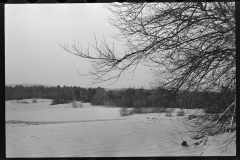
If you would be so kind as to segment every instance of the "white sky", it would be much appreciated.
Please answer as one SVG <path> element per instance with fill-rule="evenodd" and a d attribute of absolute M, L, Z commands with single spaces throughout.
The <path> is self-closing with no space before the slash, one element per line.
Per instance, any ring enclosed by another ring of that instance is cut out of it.
<path fill-rule="evenodd" d="M 100 42 L 103 38 L 103 34 L 110 46 L 114 41 L 115 51 L 121 51 L 121 43 L 108 36 L 119 31 L 108 23 L 107 18 L 111 13 L 108 9 L 104 8 L 102 4 L 6 4 L 5 9 L 5 84 L 36 84 L 68 86 L 93 87 L 97 87 L 99 86 L 107 88 L 138 87 L 143 86 L 147 87 L 150 80 L 150 75 L 146 74 L 147 70 L 145 67 L 141 66 L 136 70 L 133 79 L 131 74 L 127 74 L 119 79 L 116 83 L 109 85 L 110 82 L 106 82 L 98 84 L 91 85 L 90 77 L 83 77 L 77 74 L 77 68 L 80 73 L 87 73 L 87 69 L 91 69 L 88 60 L 75 56 L 63 50 L 58 43 L 65 44 L 68 42 L 70 44 L 76 41 L 85 49 L 90 41 L 90 43 L 94 44 L 94 32 Z"/>

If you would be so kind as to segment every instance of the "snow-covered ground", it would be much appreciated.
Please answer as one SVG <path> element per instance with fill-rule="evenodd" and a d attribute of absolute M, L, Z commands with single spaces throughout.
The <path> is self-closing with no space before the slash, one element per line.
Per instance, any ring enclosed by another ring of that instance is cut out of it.
<path fill-rule="evenodd" d="M 105 108 L 101 106 L 93 106 L 84 103 L 83 108 L 71 108 L 72 104 L 50 105 L 51 100 L 45 99 L 38 99 L 38 103 L 32 103 L 32 99 L 27 99 L 28 103 L 18 103 L 15 101 L 6 101 L 6 154 L 8 158 L 13 157 L 104 157 L 159 156 L 236 156 L 236 146 L 235 142 L 230 144 L 226 150 L 220 147 L 225 146 L 222 142 L 237 133 L 227 133 L 217 136 L 209 137 L 205 145 L 201 144 L 195 147 L 192 143 L 194 140 L 190 138 L 185 127 L 182 123 L 184 117 L 177 117 L 175 113 L 172 117 L 166 117 L 164 113 L 136 114 L 122 117 L 119 113 L 119 108 Z M 185 147 L 181 146 L 183 140 L 188 142 L 189 146 Z"/>

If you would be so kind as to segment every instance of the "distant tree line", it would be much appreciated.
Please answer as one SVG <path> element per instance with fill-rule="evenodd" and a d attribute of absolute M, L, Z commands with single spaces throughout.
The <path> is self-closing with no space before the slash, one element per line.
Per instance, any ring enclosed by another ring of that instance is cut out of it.
<path fill-rule="evenodd" d="M 117 91 L 108 91 L 105 101 L 105 105 L 110 104 L 123 107 L 142 108 L 152 108 L 150 107 L 159 108 L 180 108 L 184 109 L 203 108 L 208 109 L 208 112 L 217 112 L 215 111 L 221 112 L 225 110 L 234 99 L 235 92 L 231 90 L 227 87 L 222 87 L 221 91 L 215 92 L 186 91 L 179 95 L 174 95 L 174 89 L 170 90 L 164 89 L 159 87 L 159 88 L 153 90 L 139 89 L 129 88 L 125 90 Z"/>
<path fill-rule="evenodd" d="M 123 90 L 111 90 L 107 91 L 103 88 L 100 87 L 96 88 L 92 88 L 72 87 L 65 86 L 61 87 L 59 85 L 56 87 L 50 87 L 38 86 L 26 87 L 19 85 L 20 86 L 10 87 L 5 86 L 5 100 L 18 100 L 32 98 L 38 98 L 53 99 L 53 104 L 69 103 L 70 101 L 75 100 L 90 103 L 93 105 L 97 105 L 114 106 L 120 107 L 139 108 L 148 108 L 152 107 L 161 108 L 190 108 L 188 109 L 197 108 L 206 108 L 220 111 L 225 109 L 234 99 L 234 92 L 227 87 L 222 87 L 221 91 L 217 92 L 208 92 L 186 91 L 179 95 L 175 96 L 174 91 L 169 90 L 161 88 L 154 89 L 152 90 L 140 88 L 130 88 Z"/>
<path fill-rule="evenodd" d="M 16 85 L 18 86 L 12 87 L 5 86 L 5 100 L 18 100 L 32 98 L 34 98 L 53 99 L 53 104 L 69 103 L 70 101 L 75 100 L 81 101 L 88 102 L 99 105 L 103 104 L 102 102 L 103 98 L 101 97 L 105 91 L 104 89 L 99 87 L 97 88 L 89 88 L 87 89 L 79 87 L 74 86 L 74 87 L 63 86 L 63 87 L 59 86 L 59 85 L 55 87 L 33 86 L 29 87 L 25 87 L 21 85 Z"/>

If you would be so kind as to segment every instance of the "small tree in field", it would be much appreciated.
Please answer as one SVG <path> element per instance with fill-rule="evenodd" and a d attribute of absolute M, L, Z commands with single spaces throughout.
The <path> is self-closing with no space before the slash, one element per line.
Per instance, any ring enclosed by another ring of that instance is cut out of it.
<path fill-rule="evenodd" d="M 78 108 L 78 104 L 77 101 L 72 101 L 72 107 L 74 108 Z"/>
<path fill-rule="evenodd" d="M 33 103 L 37 103 L 37 99 L 33 99 L 32 102 Z"/>

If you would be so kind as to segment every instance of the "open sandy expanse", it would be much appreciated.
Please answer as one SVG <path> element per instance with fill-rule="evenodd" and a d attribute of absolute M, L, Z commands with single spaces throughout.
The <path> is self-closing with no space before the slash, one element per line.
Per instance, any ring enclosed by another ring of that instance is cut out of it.
<path fill-rule="evenodd" d="M 182 123 L 185 117 L 177 117 L 174 113 L 172 117 L 165 117 L 165 114 L 152 113 L 148 114 L 136 114 L 122 117 L 119 113 L 119 108 L 106 108 L 99 106 L 94 107 L 89 104 L 84 104 L 84 108 L 71 108 L 71 104 L 50 105 L 51 100 L 45 99 L 38 99 L 38 103 L 32 103 L 32 99 L 27 99 L 28 103 L 17 103 L 17 101 L 6 101 L 6 155 L 8 158 L 13 157 L 106 157 L 157 156 L 236 156 L 236 146 L 235 142 L 231 143 L 226 150 L 218 148 L 224 146 L 223 141 L 235 134 L 234 132 L 230 133 L 226 133 L 218 136 L 209 137 L 205 145 L 201 144 L 197 146 L 192 145 L 193 140 L 188 133 L 183 133 L 187 131 L 185 127 Z M 180 146 L 183 140 L 187 141 L 188 147 Z"/>

